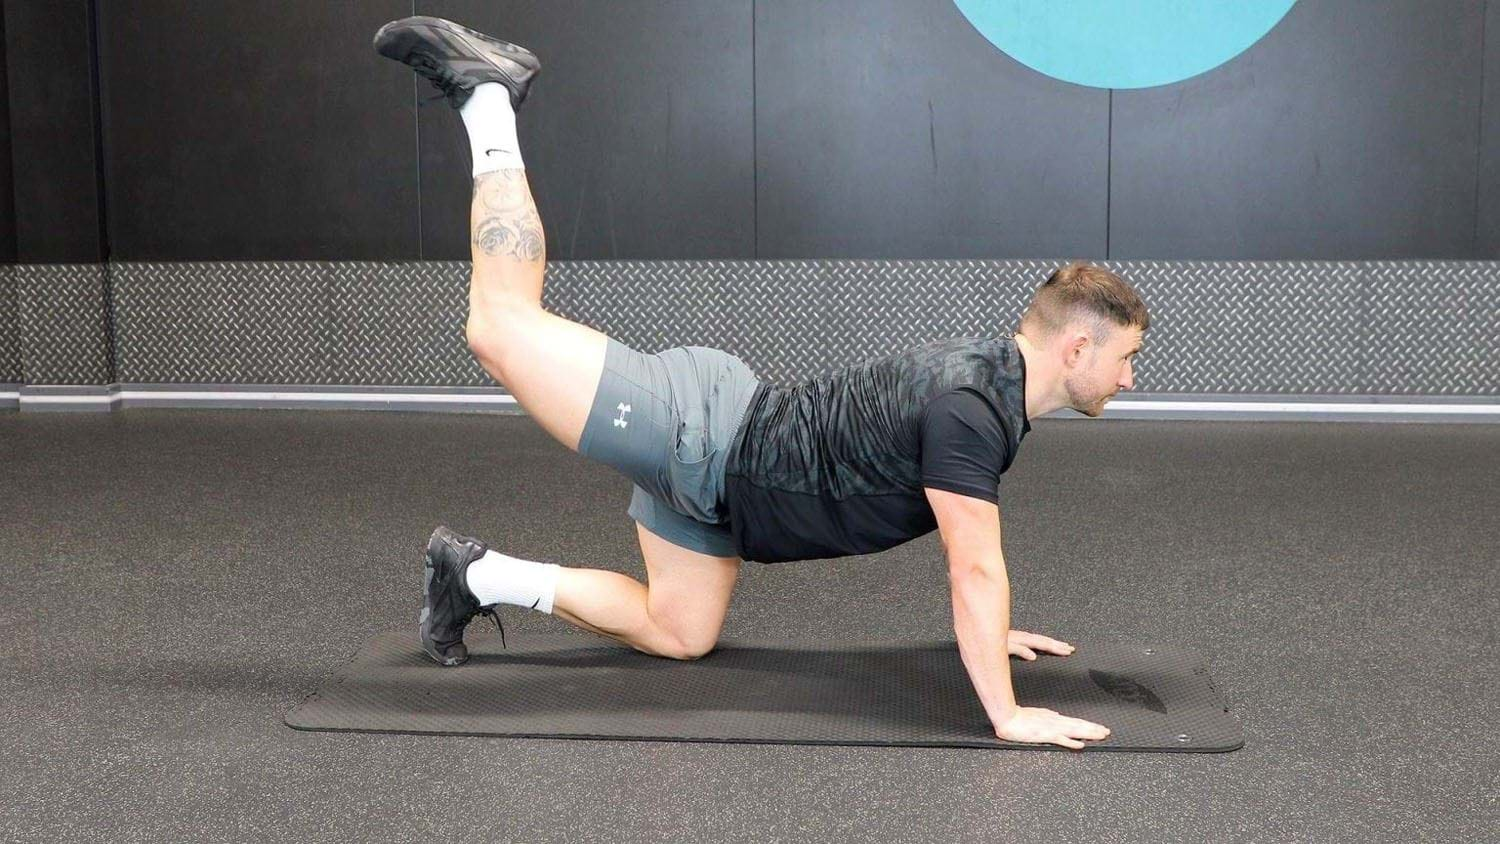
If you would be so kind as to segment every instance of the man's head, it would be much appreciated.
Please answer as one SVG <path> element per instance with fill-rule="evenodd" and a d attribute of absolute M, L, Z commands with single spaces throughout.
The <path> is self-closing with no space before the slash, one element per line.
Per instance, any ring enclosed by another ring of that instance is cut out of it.
<path fill-rule="evenodd" d="M 1104 405 L 1117 391 L 1133 387 L 1133 362 L 1151 322 L 1144 304 L 1131 286 L 1113 272 L 1086 262 L 1072 262 L 1054 272 L 1041 286 L 1022 317 L 1018 334 L 1043 355 L 1048 375 L 1054 373 L 1063 391 L 1058 403 L 1094 418 L 1102 414 Z"/>

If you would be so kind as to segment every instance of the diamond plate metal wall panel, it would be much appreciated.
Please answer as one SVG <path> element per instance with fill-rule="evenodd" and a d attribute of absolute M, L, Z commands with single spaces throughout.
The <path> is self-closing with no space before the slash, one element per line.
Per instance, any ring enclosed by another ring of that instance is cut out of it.
<path fill-rule="evenodd" d="M 321 347 L 322 327 L 326 321 L 327 281 L 323 265 L 311 262 L 188 262 L 180 263 L 114 263 L 119 376 L 125 383 L 267 383 L 274 384 L 325 383 L 327 368 Z"/>
<path fill-rule="evenodd" d="M 20 333 L 17 309 L 16 265 L 0 265 L 0 383 L 20 384 L 23 380 Z"/>
<path fill-rule="evenodd" d="M 102 264 L 16 264 L 16 293 L 22 367 L 25 383 L 37 385 L 102 385 L 114 382 L 114 362 L 111 338 L 111 316 L 108 269 Z"/>
<path fill-rule="evenodd" d="M 1113 261 L 1104 263 L 1131 281 L 1151 309 L 1153 324 L 1138 366 L 1137 389 L 1142 392 L 1500 396 L 1500 262 L 1450 261 L 1361 262 L 1292 261 L 1270 262 L 1183 262 Z"/>
<path fill-rule="evenodd" d="M 1154 320 L 1135 374 L 1137 393 L 1500 395 L 1500 314 L 1500 262 L 1230 262 L 1100 261 L 1128 279 L 1146 302 Z M 939 337 L 1012 332 L 1036 288 L 1061 260 L 953 261 L 779 261 L 570 262 L 551 265 L 544 303 L 645 349 L 692 343 L 722 347 L 741 355 L 764 380 L 783 384 Z"/>
<path fill-rule="evenodd" d="M 494 382 L 469 352 L 465 335 L 470 265 L 466 262 L 349 262 L 330 264 L 326 270 L 329 287 L 328 323 L 324 344 L 328 383 L 443 386 L 494 386 Z"/>
<path fill-rule="evenodd" d="M 1421 385 L 1424 394 L 1479 395 L 1500 393 L 1496 372 L 1500 365 L 1500 273 L 1495 262 L 1451 262 L 1425 263 L 1414 267 L 1400 262 L 1374 262 L 1362 265 L 1370 334 L 1361 380 L 1373 393 L 1404 392 L 1409 384 Z"/>
<path fill-rule="evenodd" d="M 1153 320 L 1137 367 L 1136 390 L 1142 392 L 1235 394 L 1240 393 L 1323 394 L 1370 391 L 1359 370 L 1369 326 L 1362 299 L 1363 271 L 1359 263 L 1319 262 L 1209 262 L 1121 261 L 1101 263 L 1128 279 L 1147 304 Z"/>
<path fill-rule="evenodd" d="M 311 262 L 157 263 L 116 264 L 121 382 L 132 383 L 495 386 L 467 349 L 463 329 L 467 305 L 468 264 L 464 262 Z"/>
<path fill-rule="evenodd" d="M 1500 262 L 1256 262 L 1102 261 L 1131 281 L 1148 305 L 1154 321 L 1137 369 L 1137 392 L 1157 394 L 1356 394 L 1500 396 Z M 455 262 L 319 262 L 114 265 L 121 382 L 132 383 L 213 383 L 494 386 L 463 343 L 469 263 Z M 1059 260 L 886 261 L 882 260 L 685 261 L 582 261 L 549 263 L 543 305 L 645 351 L 692 344 L 722 347 L 740 356 L 766 381 L 785 384 L 940 337 L 1012 332 L 1030 296 Z"/>
<path fill-rule="evenodd" d="M 1026 283 L 1056 266 L 1051 262 L 962 260 L 956 261 L 773 260 L 769 261 L 681 261 L 569 262 L 552 265 L 543 302 L 643 350 L 694 344 L 722 347 L 742 357 L 763 380 L 785 384 L 938 337 L 1002 332 L 1019 317 Z"/>

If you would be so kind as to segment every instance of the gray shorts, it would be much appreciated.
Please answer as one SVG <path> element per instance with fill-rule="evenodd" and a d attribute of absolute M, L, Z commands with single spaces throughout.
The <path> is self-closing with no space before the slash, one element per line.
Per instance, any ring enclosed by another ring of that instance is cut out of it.
<path fill-rule="evenodd" d="M 759 381 L 740 359 L 723 351 L 699 346 L 673 347 L 654 354 L 642 353 L 612 339 L 608 339 L 604 369 L 579 445 L 579 453 L 616 468 L 635 483 L 628 514 L 651 532 L 681 547 L 713 556 L 735 556 L 724 500 L 724 469 L 727 452 Z"/>

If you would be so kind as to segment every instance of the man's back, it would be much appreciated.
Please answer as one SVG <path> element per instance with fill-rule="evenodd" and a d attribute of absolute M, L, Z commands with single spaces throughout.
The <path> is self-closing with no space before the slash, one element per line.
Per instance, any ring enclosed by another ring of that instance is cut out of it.
<path fill-rule="evenodd" d="M 767 562 L 872 553 L 926 534 L 937 526 L 922 489 L 930 486 L 997 502 L 999 475 L 1008 468 L 1029 425 L 1025 409 L 1025 364 L 1013 338 L 948 338 L 848 367 L 787 388 L 763 384 L 757 389 L 725 462 L 725 502 L 738 553 L 743 559 Z"/>

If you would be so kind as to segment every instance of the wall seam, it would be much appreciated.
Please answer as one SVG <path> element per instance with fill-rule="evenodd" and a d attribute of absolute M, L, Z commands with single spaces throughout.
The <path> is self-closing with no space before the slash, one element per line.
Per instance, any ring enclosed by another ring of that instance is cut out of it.
<path fill-rule="evenodd" d="M 17 169 L 17 155 L 15 136 L 14 114 L 12 110 L 14 78 L 12 58 L 15 54 L 10 35 L 14 24 L 7 20 L 5 27 L 4 41 L 6 69 L 6 85 L 3 93 L 6 98 L 7 115 L 10 122 L 11 140 L 10 154 L 12 215 L 10 236 L 14 242 L 14 262 L 5 268 L 10 275 L 13 306 L 17 367 L 17 374 L 22 385 L 29 383 L 26 370 L 27 357 L 24 340 L 24 322 L 22 309 L 21 282 L 19 266 L 22 262 L 21 245 L 19 234 L 19 183 L 15 176 Z M 0 16 L 5 14 L 5 4 L 0 1 Z"/>
<path fill-rule="evenodd" d="M 118 354 L 115 320 L 115 296 L 111 263 L 112 253 L 109 232 L 107 192 L 107 159 L 105 153 L 104 94 L 101 69 L 103 45 L 100 35 L 100 5 L 98 0 L 88 0 L 89 54 L 97 204 L 97 216 L 104 315 L 106 384 L 114 382 L 117 376 Z"/>
<path fill-rule="evenodd" d="M 1475 259 L 1482 258 L 1479 251 L 1480 214 L 1481 186 L 1483 182 L 1483 170 L 1485 95 L 1485 60 L 1487 49 L 1487 39 L 1486 28 L 1489 0 L 1485 0 L 1481 8 L 1480 51 L 1479 79 L 1480 85 L 1477 113 L 1476 158 L 1474 197 L 1474 220 L 1470 254 Z"/>
<path fill-rule="evenodd" d="M 1112 203 L 1112 163 L 1113 155 L 1112 132 L 1113 106 L 1113 89 L 1108 89 L 1108 104 L 1106 156 L 1107 162 L 1106 185 L 1106 230 L 1105 259 L 1107 260 L 1111 257 Z"/>
<path fill-rule="evenodd" d="M 422 161 L 418 77 L 412 76 L 412 109 L 416 154 L 416 196 L 418 260 L 425 260 L 425 229 L 423 217 L 422 184 Z M 414 17 L 417 13 L 417 0 L 411 0 L 411 13 Z"/>

